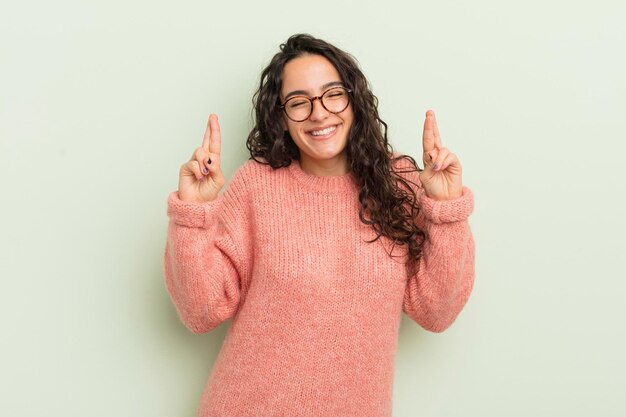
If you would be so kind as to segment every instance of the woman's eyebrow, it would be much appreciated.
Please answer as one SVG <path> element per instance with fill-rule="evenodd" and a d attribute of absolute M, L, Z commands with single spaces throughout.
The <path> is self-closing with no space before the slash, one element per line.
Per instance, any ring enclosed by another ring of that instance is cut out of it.
<path fill-rule="evenodd" d="M 285 100 L 286 100 L 292 96 L 297 95 L 309 95 L 309 92 L 304 90 L 294 90 L 286 95 L 284 99 Z M 324 90 L 330 87 L 335 86 L 343 86 L 343 83 L 339 81 L 333 81 L 323 85 L 320 90 Z"/>

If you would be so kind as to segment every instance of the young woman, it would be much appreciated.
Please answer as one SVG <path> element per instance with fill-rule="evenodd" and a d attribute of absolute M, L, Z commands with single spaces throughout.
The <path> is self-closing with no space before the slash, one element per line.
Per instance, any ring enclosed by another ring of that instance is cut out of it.
<path fill-rule="evenodd" d="M 474 243 L 467 219 L 473 209 L 473 193 L 461 183 L 461 166 L 457 157 L 443 146 L 433 111 L 426 112 L 423 136 L 423 169 L 419 169 L 412 157 L 395 154 L 387 140 L 387 125 L 378 117 L 377 100 L 353 57 L 332 45 L 309 35 L 298 34 L 289 38 L 262 73 L 260 85 L 254 97 L 256 124 L 246 141 L 252 157 L 238 169 L 223 195 L 218 193 L 225 184 L 220 161 L 221 135 L 217 116 L 211 114 L 202 144 L 180 169 L 179 189 L 168 197 L 169 230 L 164 259 L 165 284 L 181 320 L 192 332 L 204 334 L 228 319 L 233 319 L 198 406 L 198 416 L 391 416 L 393 374 L 398 332 L 402 311 L 424 328 L 439 333 L 451 325 L 469 298 L 474 278 Z"/>

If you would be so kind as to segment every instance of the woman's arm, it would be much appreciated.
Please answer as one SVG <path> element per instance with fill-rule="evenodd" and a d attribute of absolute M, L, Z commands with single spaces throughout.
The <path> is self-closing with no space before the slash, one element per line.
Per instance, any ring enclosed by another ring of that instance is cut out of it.
<path fill-rule="evenodd" d="M 167 290 L 181 320 L 189 330 L 195 333 L 203 333 L 211 330 L 234 315 L 238 308 L 241 296 L 240 290 L 241 276 L 246 274 L 243 254 L 239 252 L 226 228 L 219 218 L 222 204 L 222 197 L 208 203 L 189 203 L 181 201 L 175 192 L 170 194 L 168 201 L 168 213 L 170 217 L 164 259 L 164 273 Z"/>
<path fill-rule="evenodd" d="M 435 200 L 422 193 L 419 198 L 420 210 L 417 221 L 426 234 L 422 255 L 417 273 L 409 277 L 404 295 L 403 310 L 409 317 L 429 331 L 442 332 L 453 323 L 469 298 L 474 283 L 474 262 L 475 248 L 473 238 L 467 218 L 473 210 L 473 194 L 470 189 L 464 186 L 460 197 L 452 200 Z"/>
<path fill-rule="evenodd" d="M 249 216 L 250 193 L 247 179 L 255 175 L 251 160 L 237 170 L 224 194 L 213 200 L 204 202 L 182 201 L 179 197 L 179 192 L 171 192 L 168 199 L 168 215 L 170 219 L 164 256 L 164 272 L 167 289 L 172 300 L 183 323 L 194 333 L 208 332 L 236 314 L 245 297 L 249 283 L 249 273 L 252 255 Z"/>
<path fill-rule="evenodd" d="M 164 257 L 164 272 L 167 289 L 181 319 L 190 330 L 196 333 L 208 332 L 224 321 L 234 316 L 245 293 L 250 255 L 248 233 L 245 178 L 246 165 L 238 170 L 223 197 L 218 194 L 225 182 L 221 167 L 221 130 L 217 115 L 210 114 L 202 145 L 194 151 L 189 161 L 182 165 L 179 174 L 179 187 L 177 192 L 171 193 L 168 199 L 168 214 L 170 218 Z"/>
<path fill-rule="evenodd" d="M 473 209 L 473 195 L 470 189 L 462 185 L 462 168 L 457 156 L 448 149 L 443 147 L 435 115 L 432 110 L 427 110 L 425 119 L 422 142 L 424 167 L 422 171 L 409 174 L 416 189 L 420 210 L 415 221 L 426 235 L 417 273 L 409 277 L 403 303 L 403 310 L 415 321 L 428 330 L 440 333 L 452 324 L 468 300 L 474 281 L 474 240 L 467 220 Z"/>

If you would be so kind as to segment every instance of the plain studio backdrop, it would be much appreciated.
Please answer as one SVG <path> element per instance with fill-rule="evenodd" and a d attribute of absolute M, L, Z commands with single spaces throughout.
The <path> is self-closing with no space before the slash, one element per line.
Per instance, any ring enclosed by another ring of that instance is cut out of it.
<path fill-rule="evenodd" d="M 2 319 L 0 416 L 192 416 L 230 321 L 205 335 L 194 335 L 181 324 L 165 290 L 162 268 L 167 222 L 166 198 L 177 186 L 179 169 L 201 142 L 209 112 L 219 114 L 223 137 L 223 168 L 228 179 L 248 157 L 244 142 L 252 125 L 251 100 L 262 70 L 289 35 L 305 31 L 335 44 L 356 56 L 376 95 L 394 148 L 421 161 L 421 133 L 426 109 L 435 109 L 444 145 L 460 156 L 464 183 L 474 190 L 476 203 L 470 222 L 476 241 L 476 277 L 473 295 L 454 325 L 442 334 L 428 333 L 404 315 L 401 325 L 394 386 L 394 417 L 626 416 L 623 394 L 626 383 L 626 287 L 623 261 L 626 211 L 623 163 L 626 149 L 626 4 L 622 1 L 600 1 L 578 5 L 565 1 L 477 2 L 314 1 L 232 2 L 76 1 L 2 3 L 0 7 L 0 156 Z"/>

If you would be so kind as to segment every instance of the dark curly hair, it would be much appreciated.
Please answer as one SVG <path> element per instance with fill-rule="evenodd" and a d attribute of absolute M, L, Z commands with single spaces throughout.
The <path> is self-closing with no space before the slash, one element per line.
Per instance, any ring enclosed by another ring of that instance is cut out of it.
<path fill-rule="evenodd" d="M 253 97 L 255 125 L 248 136 L 246 144 L 252 159 L 260 163 L 268 164 L 275 169 L 290 165 L 293 159 L 300 160 L 299 149 L 281 123 L 282 114 L 279 109 L 283 70 L 286 63 L 295 58 L 307 54 L 315 54 L 327 58 L 337 70 L 345 86 L 351 90 L 350 99 L 354 114 L 354 120 L 349 133 L 347 147 L 347 157 L 349 168 L 360 189 L 358 197 L 360 202 L 359 218 L 364 223 L 372 226 L 378 236 L 371 243 L 386 235 L 394 244 L 389 252 L 392 257 L 395 245 L 408 245 L 408 262 L 415 267 L 421 255 L 425 233 L 415 223 L 419 208 L 415 191 L 411 185 L 416 186 L 415 182 L 399 174 L 421 171 L 413 158 L 407 155 L 394 156 L 392 147 L 387 138 L 387 124 L 378 116 L 378 98 L 371 92 L 369 83 L 360 69 L 356 59 L 351 55 L 324 41 L 307 34 L 295 34 L 280 46 L 280 50 L 261 74 L 259 87 Z M 402 159 L 407 160 L 402 164 L 395 163 Z"/>

